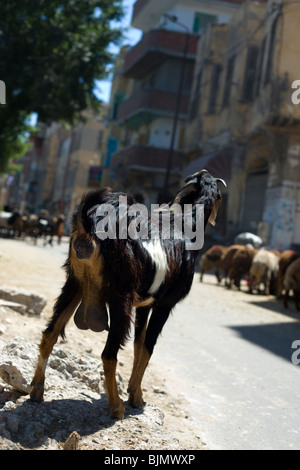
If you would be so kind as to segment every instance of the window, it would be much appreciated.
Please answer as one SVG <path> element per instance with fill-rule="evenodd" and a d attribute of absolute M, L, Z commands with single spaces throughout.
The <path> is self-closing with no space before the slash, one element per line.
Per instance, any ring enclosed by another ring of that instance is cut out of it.
<path fill-rule="evenodd" d="M 193 32 L 198 33 L 204 32 L 209 24 L 213 24 L 217 22 L 217 16 L 215 15 L 203 13 L 196 13 L 195 15 L 193 28 Z"/>
<path fill-rule="evenodd" d="M 266 70 L 265 77 L 265 84 L 269 83 L 271 81 L 273 68 L 273 61 L 274 57 L 275 45 L 276 36 L 277 28 L 278 16 L 277 16 L 273 23 L 271 30 L 269 44 L 268 54 Z"/>
<path fill-rule="evenodd" d="M 202 71 L 201 68 L 197 75 L 196 87 L 195 87 L 193 99 L 190 110 L 189 116 L 189 120 L 191 120 L 195 119 L 198 113 L 199 107 L 201 100 L 201 89 L 202 75 Z"/>
<path fill-rule="evenodd" d="M 220 77 L 222 69 L 222 66 L 219 64 L 213 64 L 210 93 L 208 107 L 207 113 L 211 114 L 215 113 L 216 107 L 216 101 L 219 85 Z"/>
<path fill-rule="evenodd" d="M 124 101 L 126 95 L 123 93 L 117 92 L 114 97 L 113 107 L 112 112 L 112 120 L 114 120 L 116 119 L 119 105 L 122 101 Z"/>
<path fill-rule="evenodd" d="M 223 102 L 223 107 L 225 107 L 229 105 L 230 99 L 231 88 L 234 70 L 235 58 L 235 56 L 232 56 L 228 61 L 227 65 L 226 78 L 224 91 Z"/>
<path fill-rule="evenodd" d="M 242 94 L 242 100 L 247 102 L 251 102 L 254 97 L 254 90 L 256 71 L 257 67 L 258 55 L 258 47 L 254 46 L 249 46 L 248 48 L 246 64 L 245 70 L 243 87 Z"/>
<path fill-rule="evenodd" d="M 266 45 L 266 38 L 264 38 L 260 52 L 258 68 L 256 83 L 255 88 L 255 96 L 258 96 L 260 90 L 262 75 L 263 66 L 265 53 Z"/>

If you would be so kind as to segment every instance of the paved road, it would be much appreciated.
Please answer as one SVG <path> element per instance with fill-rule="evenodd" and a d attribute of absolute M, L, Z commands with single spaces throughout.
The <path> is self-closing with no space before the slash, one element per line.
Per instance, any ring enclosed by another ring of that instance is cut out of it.
<path fill-rule="evenodd" d="M 200 284 L 197 275 L 190 295 L 176 310 L 165 326 L 162 337 L 158 342 L 153 358 L 157 364 L 163 363 L 180 383 L 180 390 L 185 392 L 191 403 L 191 411 L 199 428 L 199 434 L 210 449 L 300 449 L 300 402 L 298 397 L 300 388 L 300 365 L 293 365 L 291 358 L 293 352 L 298 352 L 291 348 L 293 341 L 300 340 L 300 317 L 292 303 L 288 312 L 272 297 L 249 295 L 244 287 L 244 292 L 231 291 L 216 285 L 215 276 L 205 276 L 204 283 Z"/>

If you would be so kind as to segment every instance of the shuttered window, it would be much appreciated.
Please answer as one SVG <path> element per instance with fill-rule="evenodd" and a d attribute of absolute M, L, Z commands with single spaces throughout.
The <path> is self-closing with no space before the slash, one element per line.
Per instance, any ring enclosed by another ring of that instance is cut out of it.
<path fill-rule="evenodd" d="M 259 52 L 258 47 L 254 46 L 249 46 L 248 48 L 246 64 L 244 76 L 243 88 L 242 93 L 242 100 L 247 102 L 251 102 L 254 97 L 255 76 L 256 76 L 258 57 Z"/>
<path fill-rule="evenodd" d="M 189 120 L 192 120 L 196 118 L 199 112 L 199 108 L 201 101 L 201 96 L 202 92 L 201 88 L 202 76 L 202 71 L 201 68 L 197 75 L 196 87 L 195 88 L 193 97 L 190 110 L 189 113 Z"/>
<path fill-rule="evenodd" d="M 262 74 L 264 59 L 265 55 L 266 43 L 266 38 L 264 38 L 262 44 L 260 52 L 258 68 L 256 80 L 255 89 L 255 96 L 258 96 L 260 90 L 262 78 Z"/>
<path fill-rule="evenodd" d="M 219 85 L 221 72 L 223 67 L 219 64 L 214 64 L 213 66 L 212 73 L 211 84 L 208 108 L 207 113 L 212 114 L 216 112 L 217 97 Z"/>
<path fill-rule="evenodd" d="M 277 29 L 278 20 L 278 16 L 277 16 L 274 21 L 271 30 L 269 44 L 267 62 L 266 68 L 265 79 L 264 83 L 266 84 L 270 82 L 272 78 L 273 70 L 274 55 L 275 49 L 275 45 Z"/>
<path fill-rule="evenodd" d="M 225 107 L 229 105 L 230 101 L 231 87 L 233 78 L 235 61 L 235 56 L 232 56 L 228 61 L 227 65 L 226 78 L 224 91 L 223 102 L 223 107 Z"/>

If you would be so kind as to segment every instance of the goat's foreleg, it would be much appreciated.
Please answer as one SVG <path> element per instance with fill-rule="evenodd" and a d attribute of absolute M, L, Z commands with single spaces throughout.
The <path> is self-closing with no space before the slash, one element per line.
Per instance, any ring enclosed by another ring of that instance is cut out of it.
<path fill-rule="evenodd" d="M 139 384 L 137 389 L 135 385 L 136 378 L 135 374 L 138 367 L 140 361 L 144 363 L 144 358 L 142 353 L 143 349 L 146 331 L 148 318 L 151 307 L 141 307 L 136 309 L 135 329 L 134 350 L 134 359 L 131 376 L 127 392 L 129 393 L 129 403 L 134 407 L 139 407 L 143 406 L 142 390 L 140 384 Z"/>
<path fill-rule="evenodd" d="M 283 286 L 283 276 L 280 270 L 279 270 L 277 279 L 277 283 L 276 298 L 279 299 L 281 298 Z"/>
<path fill-rule="evenodd" d="M 171 309 L 168 309 L 160 307 L 154 307 L 146 331 L 142 330 L 141 339 L 143 335 L 145 338 L 142 345 L 142 339 L 139 347 L 139 358 L 138 362 L 133 370 L 129 383 L 128 391 L 129 393 L 129 402 L 132 406 L 137 407 L 143 406 L 142 392 L 141 385 L 145 370 L 148 364 L 158 337 L 161 332 L 163 327 L 169 316 Z"/>
<path fill-rule="evenodd" d="M 124 344 L 129 332 L 132 308 L 132 301 L 128 299 L 121 299 L 116 297 L 116 298 L 109 302 L 110 325 L 109 332 L 105 347 L 102 353 L 102 359 L 105 378 L 105 388 L 108 399 L 111 416 L 118 419 L 123 419 L 125 408 L 119 396 L 116 378 L 117 356 L 120 346 Z"/>
<path fill-rule="evenodd" d="M 54 312 L 50 322 L 47 328 L 43 333 L 41 342 L 39 348 L 39 356 L 37 365 L 31 385 L 33 387 L 30 394 L 31 401 L 43 401 L 45 375 L 45 371 L 49 356 L 60 334 L 63 336 L 65 327 L 79 303 L 81 299 L 81 295 L 80 288 L 75 279 L 68 278 L 54 307 Z"/>

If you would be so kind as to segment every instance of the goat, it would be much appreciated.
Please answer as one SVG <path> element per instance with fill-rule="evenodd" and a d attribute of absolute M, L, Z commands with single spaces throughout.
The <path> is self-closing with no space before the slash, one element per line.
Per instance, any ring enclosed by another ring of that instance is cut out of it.
<path fill-rule="evenodd" d="M 224 254 L 221 260 L 221 269 L 224 271 L 225 285 L 227 285 L 227 279 L 228 275 L 232 262 L 233 257 L 236 252 L 240 247 L 240 245 L 230 245 Z"/>
<path fill-rule="evenodd" d="M 265 295 L 270 295 L 272 292 L 272 283 L 275 284 L 277 280 L 278 271 L 279 263 L 279 259 L 278 255 L 273 252 L 269 251 L 265 249 L 260 249 L 255 255 L 253 259 L 250 271 L 249 288 L 249 292 L 252 293 L 253 286 L 255 282 L 258 290 L 261 282 L 263 282 L 265 286 Z"/>
<path fill-rule="evenodd" d="M 64 223 L 65 225 L 65 218 L 64 214 L 60 214 L 59 216 L 53 218 L 54 227 L 53 236 L 57 236 L 58 241 L 57 239 L 58 244 L 60 244 L 65 230 Z"/>
<path fill-rule="evenodd" d="M 237 246 L 239 247 L 233 246 L 235 247 L 232 251 L 232 255 L 230 259 L 230 265 L 228 271 L 228 276 L 229 280 L 227 280 L 226 284 L 228 288 L 231 288 L 233 282 L 238 289 L 240 288 L 241 279 L 249 273 L 252 261 L 254 256 L 256 252 L 252 247 L 244 246 Z"/>
<path fill-rule="evenodd" d="M 293 290 L 296 306 L 297 310 L 300 310 L 300 298 L 299 300 L 300 294 L 300 259 L 299 257 L 293 261 L 287 268 L 284 276 L 283 285 L 284 290 L 285 289 L 284 302 L 284 306 L 288 309 L 288 304 L 289 290 Z"/>
<path fill-rule="evenodd" d="M 213 269 L 215 269 L 215 273 L 217 278 L 218 283 L 220 283 L 222 278 L 220 273 L 221 267 L 222 258 L 223 258 L 228 248 L 224 246 L 220 245 L 214 245 L 210 248 L 203 254 L 199 263 L 200 269 L 200 282 L 202 282 L 204 273 L 211 271 Z"/>
<path fill-rule="evenodd" d="M 73 227 L 70 239 L 69 255 L 65 265 L 67 279 L 55 304 L 53 315 L 42 337 L 39 358 L 33 379 L 30 396 L 32 401 L 42 401 L 44 391 L 45 370 L 48 358 L 59 335 L 64 337 L 66 324 L 76 310 L 74 320 L 78 328 L 96 331 L 108 330 L 107 340 L 102 354 L 102 358 L 108 402 L 112 417 L 122 419 L 125 408 L 119 397 L 115 378 L 118 352 L 128 338 L 133 315 L 132 310 L 136 307 L 133 367 L 128 388 L 129 397 L 127 402 L 134 407 L 143 407 L 141 382 L 158 337 L 172 310 L 179 301 L 186 297 L 190 290 L 193 280 L 197 250 L 187 249 L 186 241 L 188 237 L 166 239 L 162 237 L 154 240 L 118 236 L 99 239 L 97 235 L 99 220 L 97 210 L 104 204 L 111 204 L 115 209 L 116 219 L 120 222 L 124 207 L 119 202 L 120 193 L 112 192 L 108 187 L 86 194 L 73 217 Z M 221 200 L 221 193 L 216 182 L 223 180 L 213 178 L 205 169 L 188 177 L 184 186 L 164 209 L 172 215 L 175 206 L 184 207 L 185 203 L 191 205 L 194 225 L 196 214 L 197 204 L 202 204 L 204 211 L 204 226 L 209 222 L 214 223 Z M 149 234 L 152 230 L 150 217 L 142 221 L 146 226 Z M 127 196 L 126 213 L 135 201 L 131 196 Z M 109 326 L 107 306 L 109 310 Z"/>
<path fill-rule="evenodd" d="M 0 231 L 4 233 L 5 235 L 9 236 L 9 235 L 12 230 L 14 238 L 18 233 L 18 236 L 21 236 L 23 227 L 23 222 L 21 214 L 17 211 L 12 212 L 0 211 Z"/>
<path fill-rule="evenodd" d="M 52 246 L 53 242 L 53 237 L 57 236 L 58 240 L 58 244 L 60 244 L 64 233 L 65 216 L 62 214 L 56 217 L 51 217 L 48 213 L 48 211 L 42 210 L 39 216 L 32 214 L 24 217 L 24 234 L 33 238 L 35 244 L 37 244 L 38 237 L 44 238 L 44 245 L 47 245 L 47 243 Z"/>
<path fill-rule="evenodd" d="M 276 294 L 277 299 L 280 299 L 282 293 L 283 283 L 284 278 L 286 270 L 291 263 L 295 260 L 300 257 L 300 253 L 297 252 L 292 250 L 287 250 L 283 252 L 282 252 L 279 259 L 279 266 L 277 282 L 277 296 Z"/>

